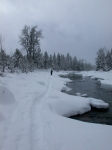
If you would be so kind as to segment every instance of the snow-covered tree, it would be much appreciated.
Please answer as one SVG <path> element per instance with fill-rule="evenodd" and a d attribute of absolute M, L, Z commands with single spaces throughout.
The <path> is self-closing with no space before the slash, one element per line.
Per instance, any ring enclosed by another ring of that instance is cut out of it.
<path fill-rule="evenodd" d="M 73 61 L 71 56 L 70 55 L 69 62 L 69 70 L 71 70 L 72 69 Z"/>
<path fill-rule="evenodd" d="M 6 65 L 7 67 L 7 56 L 4 50 L 2 49 L 1 48 L 0 55 L 0 66 L 3 73 L 5 70 Z"/>
<path fill-rule="evenodd" d="M 77 69 L 78 65 L 78 61 L 76 57 L 76 55 L 73 59 L 72 68 L 72 70 L 77 70 L 78 68 Z"/>
<path fill-rule="evenodd" d="M 80 59 L 77 64 L 77 71 L 83 71 L 84 69 L 84 60 L 82 59 Z"/>
<path fill-rule="evenodd" d="M 105 52 L 104 48 L 100 48 L 97 53 L 96 64 L 96 70 L 105 70 Z"/>
<path fill-rule="evenodd" d="M 107 51 L 107 53 L 105 57 L 105 70 L 107 71 L 111 70 L 111 64 L 112 58 L 111 60 L 111 55 L 110 51 Z"/>
<path fill-rule="evenodd" d="M 112 49 L 110 50 L 106 50 L 105 63 L 105 71 L 107 71 L 112 70 Z"/>
<path fill-rule="evenodd" d="M 9 69 L 12 74 L 14 71 L 14 64 L 12 55 L 10 56 L 11 55 L 7 55 L 7 61 L 8 71 Z"/>
<path fill-rule="evenodd" d="M 40 47 L 40 38 L 42 38 L 42 31 L 40 30 L 37 31 L 37 26 L 30 27 L 26 25 L 25 25 L 22 31 L 20 38 L 20 42 L 23 48 L 24 49 L 25 49 L 27 53 L 27 57 L 28 61 L 32 61 L 32 59 L 34 60 L 36 50 Z"/>
<path fill-rule="evenodd" d="M 49 68 L 53 68 L 53 59 L 52 55 L 50 55 L 49 60 Z"/>
<path fill-rule="evenodd" d="M 13 55 L 13 58 L 14 68 L 18 68 L 20 64 L 20 61 L 22 58 L 23 57 L 21 52 L 19 51 L 21 50 L 16 49 Z"/>
<path fill-rule="evenodd" d="M 57 55 L 57 69 L 60 70 L 61 60 L 59 52 Z"/>
<path fill-rule="evenodd" d="M 22 60 L 21 58 L 20 61 L 20 66 L 19 66 L 22 72 L 25 73 L 23 72 L 28 73 L 30 70 L 30 66 L 29 68 L 30 64 L 29 66 L 29 60 L 28 62 L 27 56 L 23 56 Z"/>
<path fill-rule="evenodd" d="M 88 71 L 93 70 L 95 70 L 95 66 L 89 63 L 88 64 L 85 60 L 84 65 L 84 70 Z"/>
<path fill-rule="evenodd" d="M 69 70 L 70 66 L 70 57 L 69 53 L 67 53 L 66 58 L 66 70 Z"/>
<path fill-rule="evenodd" d="M 37 68 L 40 68 L 41 64 L 41 58 L 42 60 L 41 55 L 41 50 L 42 49 L 38 48 L 35 53 L 34 60 L 35 65 L 36 63 Z"/>
<path fill-rule="evenodd" d="M 48 67 L 49 57 L 47 52 L 45 51 L 43 58 L 44 64 L 44 68 L 47 69 Z"/>
<path fill-rule="evenodd" d="M 61 54 L 60 59 L 60 68 L 61 70 L 65 70 L 66 69 L 65 62 L 65 56 Z"/>
<path fill-rule="evenodd" d="M 43 54 L 42 52 L 40 56 L 39 69 L 45 68 L 44 67 L 44 59 Z"/>
<path fill-rule="evenodd" d="M 53 69 L 56 70 L 57 70 L 57 61 L 56 54 L 54 52 L 53 59 Z"/>

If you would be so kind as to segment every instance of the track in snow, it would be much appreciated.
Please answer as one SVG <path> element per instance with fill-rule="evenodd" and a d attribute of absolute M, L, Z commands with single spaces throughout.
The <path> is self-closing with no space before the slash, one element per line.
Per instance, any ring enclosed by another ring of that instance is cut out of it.
<path fill-rule="evenodd" d="M 20 105 L 16 107 L 7 123 L 8 123 L 8 127 L 3 130 L 5 130 L 4 141 L 1 147 L 1 150 L 37 150 L 35 149 L 41 150 L 45 149 L 46 146 L 46 150 L 55 149 L 54 143 L 49 140 L 49 138 L 47 139 L 45 131 L 50 132 L 47 134 L 51 134 L 49 136 L 54 139 L 53 135 L 52 128 L 48 119 L 45 118 L 49 116 L 48 115 L 49 111 L 46 106 L 46 101 L 50 93 L 52 85 L 52 77 L 50 77 L 49 82 L 47 86 L 45 91 L 39 96 L 34 98 L 33 100 L 29 99 L 25 100 L 24 102 L 20 102 L 19 104 Z"/>

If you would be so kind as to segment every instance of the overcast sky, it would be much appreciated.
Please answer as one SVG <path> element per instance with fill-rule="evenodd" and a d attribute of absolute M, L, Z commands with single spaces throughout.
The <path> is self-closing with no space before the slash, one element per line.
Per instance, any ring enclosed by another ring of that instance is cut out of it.
<path fill-rule="evenodd" d="M 38 25 L 38 29 L 42 29 L 42 32 L 44 37 L 41 41 L 41 49 L 43 52 L 46 51 L 50 54 L 56 53 L 60 53 L 65 54 L 69 52 L 71 56 L 75 56 L 79 59 L 84 59 L 88 62 L 94 63 L 96 55 L 98 49 L 105 46 L 106 48 L 111 49 L 112 47 L 112 0 L 0 0 L 0 32 L 5 39 L 4 46 L 7 52 L 13 51 L 17 48 L 21 48 L 20 44 L 18 43 L 19 39 L 19 35 L 21 34 L 21 30 L 23 29 L 24 25 L 32 26 L 34 25 Z"/>

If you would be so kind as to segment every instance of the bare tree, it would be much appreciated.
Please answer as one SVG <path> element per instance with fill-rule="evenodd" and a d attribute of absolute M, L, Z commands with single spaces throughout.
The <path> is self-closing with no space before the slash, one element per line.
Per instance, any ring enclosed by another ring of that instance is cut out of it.
<path fill-rule="evenodd" d="M 25 49 L 27 53 L 27 59 L 30 61 L 32 58 L 34 61 L 34 56 L 36 51 L 40 46 L 40 38 L 42 38 L 42 31 L 40 30 L 37 31 L 37 26 L 30 27 L 26 25 L 25 25 L 22 31 L 21 36 L 19 36 L 21 45 L 22 45 L 23 49 Z"/>
<path fill-rule="evenodd" d="M 3 45 L 4 39 L 0 33 L 0 50 L 4 49 L 3 48 Z"/>

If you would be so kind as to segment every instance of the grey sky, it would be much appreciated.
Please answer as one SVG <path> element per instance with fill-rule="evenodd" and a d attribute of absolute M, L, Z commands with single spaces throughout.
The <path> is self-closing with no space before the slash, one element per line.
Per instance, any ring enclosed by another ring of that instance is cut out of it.
<path fill-rule="evenodd" d="M 78 58 L 85 59 L 89 62 L 94 63 L 94 58 L 95 60 L 97 50 L 101 47 L 105 47 L 111 49 L 112 47 L 112 0 L 0 0 L 0 32 L 5 39 L 4 46 L 7 52 L 13 51 L 17 48 L 21 48 L 20 44 L 18 43 L 19 39 L 18 34 L 19 36 L 24 25 L 28 25 L 32 26 L 34 25 L 38 25 L 38 29 L 42 29 L 43 34 L 44 38 L 41 41 L 41 48 L 43 52 L 46 51 L 50 54 L 55 53 L 53 52 L 65 54 L 69 52 L 71 56 L 75 56 Z"/>

